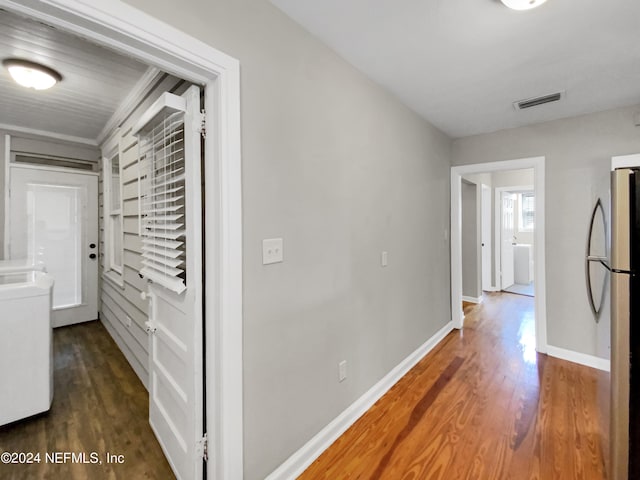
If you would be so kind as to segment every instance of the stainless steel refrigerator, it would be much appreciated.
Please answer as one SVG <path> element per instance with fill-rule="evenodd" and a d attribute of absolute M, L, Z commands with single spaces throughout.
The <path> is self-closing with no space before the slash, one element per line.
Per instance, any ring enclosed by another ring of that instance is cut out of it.
<path fill-rule="evenodd" d="M 611 273 L 611 385 L 610 478 L 614 480 L 640 479 L 640 324 L 640 280 L 637 276 L 640 272 L 640 169 L 623 168 L 612 171 L 611 188 L 611 229 L 610 264 L 603 258 L 588 254 L 587 265 L 595 261 L 607 267 Z"/>

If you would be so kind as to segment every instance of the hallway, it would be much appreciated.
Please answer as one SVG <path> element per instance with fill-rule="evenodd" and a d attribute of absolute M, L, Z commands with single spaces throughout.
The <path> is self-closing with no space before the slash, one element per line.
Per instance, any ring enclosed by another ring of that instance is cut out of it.
<path fill-rule="evenodd" d="M 119 480 L 142 479 L 165 480 L 175 478 L 148 422 L 148 393 L 99 320 L 54 330 L 54 398 L 51 410 L 47 413 L 5 426 L 0 427 L 0 453 L 7 452 L 40 453 L 40 462 L 29 464 L 0 464 L 0 477 L 4 480 L 66 479 Z M 64 452 L 74 453 L 79 463 L 63 457 Z M 102 463 L 93 464 L 92 452 Z M 112 454 L 112 463 L 107 463 L 106 453 Z M 46 459 L 47 452 L 55 462 Z"/>
<path fill-rule="evenodd" d="M 606 478 L 604 461 L 608 446 L 607 420 L 602 413 L 607 411 L 609 379 L 607 373 L 535 353 L 533 298 L 505 293 L 486 294 L 483 304 L 465 307 L 465 329 L 451 333 L 308 468 L 300 478 L 304 480 L 319 479 L 491 479 L 599 479 Z"/>

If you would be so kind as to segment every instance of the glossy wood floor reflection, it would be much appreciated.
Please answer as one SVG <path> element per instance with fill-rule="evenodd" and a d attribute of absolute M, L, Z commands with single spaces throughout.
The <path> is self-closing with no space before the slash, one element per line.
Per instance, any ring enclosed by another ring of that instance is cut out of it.
<path fill-rule="evenodd" d="M 171 479 L 175 478 L 148 423 L 148 394 L 121 352 L 102 325 L 97 321 L 54 330 L 54 398 L 52 409 L 47 413 L 0 428 L 0 452 L 40 452 L 42 463 L 26 465 L 7 465 L 0 463 L 0 479 L 7 480 L 59 479 L 70 480 L 103 480 Z M 76 463 L 46 463 L 45 452 L 69 452 L 89 454 L 96 451 L 103 463 L 99 465 Z M 124 464 L 105 463 L 106 452 L 123 456 Z"/>
<path fill-rule="evenodd" d="M 533 298 L 519 295 L 496 293 L 487 295 L 483 304 L 466 306 L 465 329 L 451 333 L 306 470 L 300 478 L 304 480 L 378 479 L 399 480 L 437 479 L 452 480 L 528 479 L 549 480 L 591 479 L 598 480 L 605 478 L 606 420 L 601 414 L 608 406 L 599 404 L 608 388 L 608 375 L 589 368 L 535 353 Z"/>

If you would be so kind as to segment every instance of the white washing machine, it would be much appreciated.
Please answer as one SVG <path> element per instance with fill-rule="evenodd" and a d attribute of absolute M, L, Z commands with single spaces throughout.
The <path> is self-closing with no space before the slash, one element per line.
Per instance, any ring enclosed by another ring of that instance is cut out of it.
<path fill-rule="evenodd" d="M 51 310 L 51 297 L 54 278 L 44 272 L 31 270 L 19 272 L 0 273 L 0 426 L 49 410 L 53 397 L 53 356 Z"/>

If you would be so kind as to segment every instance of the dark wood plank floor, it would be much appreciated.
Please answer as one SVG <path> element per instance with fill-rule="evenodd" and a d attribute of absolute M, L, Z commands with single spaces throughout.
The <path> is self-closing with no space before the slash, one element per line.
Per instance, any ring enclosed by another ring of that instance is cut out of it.
<path fill-rule="evenodd" d="M 465 306 L 465 329 L 451 333 L 306 470 L 300 478 L 304 480 L 378 479 L 399 480 L 439 479 L 447 480 L 536 479 L 540 480 L 605 479 L 605 455 L 607 448 L 607 419 L 603 414 L 607 409 L 608 374 L 575 364 L 535 353 L 533 298 L 505 293 L 486 294 L 483 304 Z"/>
<path fill-rule="evenodd" d="M 97 321 L 54 330 L 54 400 L 51 410 L 47 413 L 0 428 L 0 452 L 39 452 L 41 456 L 40 464 L 20 465 L 8 465 L 0 463 L 0 478 L 4 480 L 60 479 L 97 480 L 171 479 L 175 478 L 148 423 L 148 393 L 114 342 L 101 324 Z M 47 463 L 44 458 L 46 453 L 63 452 L 86 453 L 88 462 L 92 451 L 98 454 L 103 464 Z M 106 463 L 106 452 L 123 456 L 124 464 Z"/>

